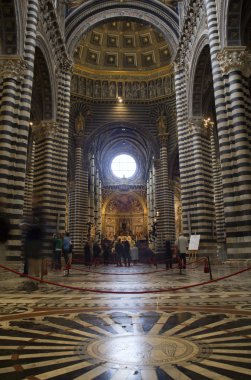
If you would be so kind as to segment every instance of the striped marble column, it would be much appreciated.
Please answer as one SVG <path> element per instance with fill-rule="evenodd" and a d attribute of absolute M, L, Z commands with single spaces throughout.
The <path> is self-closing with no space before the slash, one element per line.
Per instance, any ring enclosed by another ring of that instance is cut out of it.
<path fill-rule="evenodd" d="M 27 145 L 28 133 L 26 129 L 22 129 L 19 122 L 20 102 L 20 97 L 21 87 L 26 67 L 25 62 L 19 57 L 1 57 L 0 62 L 0 76 L 2 79 L 2 86 L 0 116 L 0 167 L 1 171 L 0 176 L 0 188 L 1 200 L 4 205 L 5 212 L 9 217 L 11 225 L 11 233 L 8 245 L 8 256 L 20 256 L 21 232 L 19 226 L 23 216 L 24 186 L 26 165 Z"/>
<path fill-rule="evenodd" d="M 232 155 L 232 160 L 231 175 L 228 173 L 223 173 L 224 184 L 226 189 L 224 194 L 225 208 L 225 216 L 227 235 L 227 243 L 228 257 L 250 257 L 251 235 L 251 154 L 250 136 L 251 124 L 245 101 L 248 78 L 251 72 L 246 48 L 241 46 L 233 46 L 222 49 L 224 50 L 218 54 L 218 58 L 221 65 L 223 75 L 227 78 L 229 100 L 231 111 L 231 120 L 230 129 L 231 143 L 230 147 Z"/>
<path fill-rule="evenodd" d="M 69 232 L 71 237 L 73 237 L 74 231 L 75 210 L 75 181 L 73 180 L 68 182 L 67 191 L 67 200 L 66 207 L 68 210 L 68 218 L 65 229 Z"/>
<path fill-rule="evenodd" d="M 62 234 L 65 230 L 65 222 L 66 200 L 67 186 L 68 150 L 69 128 L 70 95 L 70 88 L 72 68 L 72 62 L 65 57 L 60 57 L 60 59 L 57 63 L 56 72 L 58 89 L 57 116 L 58 129 L 57 132 L 57 137 L 55 141 L 54 160 L 59 175 L 54 178 L 54 185 L 58 193 L 57 209 L 56 211 L 59 216 L 58 225 L 59 230 Z"/>
<path fill-rule="evenodd" d="M 24 201 L 23 218 L 29 220 L 32 216 L 32 199 L 33 195 L 34 177 L 34 168 L 35 148 L 35 144 L 33 136 L 33 134 L 30 127 L 30 130 L 28 142 L 27 160 L 26 169 L 25 184 Z"/>
<path fill-rule="evenodd" d="M 89 211 L 89 221 L 93 227 L 95 224 L 95 203 L 94 205 L 95 197 L 95 166 L 94 157 L 93 154 L 90 158 L 90 183 L 89 200 L 90 204 Z"/>
<path fill-rule="evenodd" d="M 175 77 L 176 99 L 177 126 L 178 134 L 179 161 L 180 173 L 181 194 L 182 212 L 182 228 L 184 235 L 189 236 L 191 232 L 190 225 L 190 202 L 193 197 L 190 187 L 191 178 L 193 177 L 194 164 L 192 158 L 192 150 L 191 137 L 188 125 L 187 96 L 186 81 L 186 77 L 184 69 L 184 63 L 181 57 L 175 64 Z"/>
<path fill-rule="evenodd" d="M 94 211 L 94 220 L 96 231 L 96 238 L 100 240 L 102 228 L 101 223 L 101 207 L 102 203 L 100 195 L 102 194 L 101 189 L 101 183 L 99 173 L 99 171 L 96 167 L 95 169 L 95 188 Z"/>
<path fill-rule="evenodd" d="M 210 253 L 210 255 L 216 254 L 216 250 L 215 221 L 214 193 L 213 184 L 213 178 L 211 152 L 210 135 L 209 137 L 208 129 L 204 127 L 204 121 L 202 117 L 194 117 L 190 119 L 190 131 L 192 138 L 192 145 L 193 155 L 192 159 L 193 163 L 193 175 L 189 178 L 187 178 L 191 192 L 190 209 L 190 218 L 191 234 L 195 234 L 200 235 L 200 252 Z"/>
<path fill-rule="evenodd" d="M 156 185 L 155 187 L 156 197 L 157 225 L 157 242 L 156 240 L 157 245 L 156 249 L 158 254 L 164 252 L 164 241 L 168 238 L 173 241 L 175 240 L 175 225 L 174 198 L 172 192 L 170 188 L 170 182 L 168 176 L 168 155 L 167 150 L 168 134 L 164 133 L 159 135 L 160 145 L 160 158 L 158 163 L 156 166 Z"/>
<path fill-rule="evenodd" d="M 57 186 L 61 175 L 55 154 L 55 142 L 57 137 L 58 125 L 55 121 L 50 120 L 45 120 L 36 125 L 33 126 L 33 132 L 35 143 L 34 174 L 33 194 L 36 201 L 40 207 L 46 224 L 46 233 L 45 250 L 49 255 L 51 252 L 51 241 L 53 233 L 59 230 L 60 212 L 61 195 Z"/>
<path fill-rule="evenodd" d="M 150 188 L 150 174 L 149 172 L 147 183 L 147 206 L 148 214 L 147 223 L 148 235 L 150 238 L 151 224 L 151 220 L 150 209 L 151 205 Z"/>
<path fill-rule="evenodd" d="M 156 222 L 156 207 L 155 202 L 156 198 L 155 187 L 155 165 L 157 165 L 156 160 L 152 163 L 149 173 L 148 188 L 149 193 L 148 196 L 148 230 L 150 233 L 149 237 L 151 241 L 155 243 L 155 238 L 153 235 L 152 236 L 154 223 Z"/>
<path fill-rule="evenodd" d="M 217 5 L 215 0 L 205 0 L 209 38 L 210 52 L 211 59 L 215 101 L 217 125 L 222 176 L 224 203 L 224 212 L 226 224 L 226 239 L 228 247 L 227 248 L 227 253 L 231 253 L 231 257 L 241 257 L 241 252 L 245 245 L 243 246 L 239 245 L 242 239 L 240 230 L 239 232 L 233 230 L 237 224 L 238 218 L 231 214 L 236 208 L 235 204 L 237 200 L 233 191 L 238 180 L 235 179 L 235 153 L 232 148 L 232 141 L 233 137 L 231 131 L 232 118 L 231 103 L 229 100 L 230 93 L 228 88 L 227 79 L 223 74 L 220 65 L 219 59 L 221 60 L 220 42 L 219 38 L 217 12 Z"/>
<path fill-rule="evenodd" d="M 225 244 L 226 240 L 226 231 L 224 210 L 224 206 L 223 187 L 222 183 L 221 164 L 219 159 L 218 146 L 216 134 L 216 130 L 213 123 L 210 123 L 210 138 L 211 152 L 212 164 L 213 176 L 214 198 L 215 207 L 216 227 L 216 235 L 218 244 Z"/>
<path fill-rule="evenodd" d="M 83 254 L 83 243 L 86 238 L 87 233 L 88 211 L 88 171 L 87 174 L 84 172 L 83 161 L 83 145 L 84 137 L 80 135 L 75 135 L 75 170 L 74 193 L 74 221 L 71 227 L 72 232 L 72 238 L 74 246 L 74 254 Z"/>

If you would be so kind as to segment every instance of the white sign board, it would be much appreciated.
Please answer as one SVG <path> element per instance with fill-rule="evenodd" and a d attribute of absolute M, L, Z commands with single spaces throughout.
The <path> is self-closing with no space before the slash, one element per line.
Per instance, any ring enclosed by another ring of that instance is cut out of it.
<path fill-rule="evenodd" d="M 190 238 L 188 250 L 194 251 L 198 251 L 199 247 L 200 237 L 200 235 L 191 235 Z"/>

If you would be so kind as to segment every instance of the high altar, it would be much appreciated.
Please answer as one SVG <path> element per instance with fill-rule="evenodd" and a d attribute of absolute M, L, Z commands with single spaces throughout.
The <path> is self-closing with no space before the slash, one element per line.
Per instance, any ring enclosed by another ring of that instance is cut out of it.
<path fill-rule="evenodd" d="M 133 192 L 123 193 L 118 192 L 104 203 L 103 214 L 103 235 L 111 241 L 120 237 L 122 241 L 128 239 L 129 243 L 132 240 L 143 240 L 147 235 L 147 216 L 145 200 L 144 198 L 139 196 Z"/>

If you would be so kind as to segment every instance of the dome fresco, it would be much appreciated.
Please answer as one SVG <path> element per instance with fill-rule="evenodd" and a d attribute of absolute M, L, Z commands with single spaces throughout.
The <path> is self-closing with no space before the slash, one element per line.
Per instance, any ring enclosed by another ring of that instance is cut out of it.
<path fill-rule="evenodd" d="M 97 70 L 106 70 L 119 71 L 123 70 L 128 71 L 147 71 L 166 66 L 170 63 L 171 58 L 170 49 L 163 36 L 157 29 L 145 22 L 132 21 L 131 19 L 123 20 L 116 19 L 111 21 L 100 24 L 87 32 L 81 40 L 75 52 L 74 57 L 75 64 L 82 65 Z"/>

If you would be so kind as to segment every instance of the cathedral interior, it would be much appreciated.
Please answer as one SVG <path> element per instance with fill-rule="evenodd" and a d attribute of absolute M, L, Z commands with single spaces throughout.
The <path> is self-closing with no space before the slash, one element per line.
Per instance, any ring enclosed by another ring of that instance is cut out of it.
<path fill-rule="evenodd" d="M 0 212 L 10 223 L 9 239 L 0 245 L 0 379 L 18 380 L 25 379 L 169 380 L 251 379 L 251 304 L 250 300 L 251 238 L 251 4 L 248 0 L 0 0 Z M 129 267 L 115 267 L 113 260 L 107 265 L 83 265 L 84 246 L 109 240 L 111 248 L 118 239 L 128 240 L 131 245 L 139 247 L 140 260 Z M 39 212 L 45 228 L 42 249 L 42 276 L 24 272 L 24 231 Z M 55 234 L 63 234 L 68 230 L 73 246 L 73 261 L 69 276 L 63 276 L 63 270 L 56 272 L 51 264 L 53 252 L 52 241 Z M 188 238 L 199 237 L 199 247 L 188 251 L 186 268 L 181 268 L 174 250 L 176 239 L 182 234 Z M 167 268 L 165 258 L 167 240 L 171 242 L 174 254 L 173 267 Z M 155 261 L 147 261 L 140 250 L 147 245 L 152 249 Z"/>

